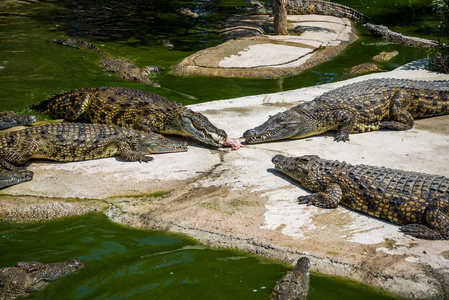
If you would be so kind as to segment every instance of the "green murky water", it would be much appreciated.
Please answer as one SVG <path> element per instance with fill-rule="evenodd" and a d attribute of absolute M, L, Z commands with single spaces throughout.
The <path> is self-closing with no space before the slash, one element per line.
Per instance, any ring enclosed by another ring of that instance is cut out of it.
<path fill-rule="evenodd" d="M 17 5 L 14 0 L 0 0 L 0 109 L 8 109 L 23 112 L 27 111 L 27 105 L 40 101 L 53 94 L 76 88 L 107 85 L 137 88 L 157 93 L 185 104 L 196 103 L 176 93 L 181 92 L 198 97 L 198 102 L 275 92 L 346 79 L 346 71 L 351 67 L 367 61 L 381 51 L 399 50 L 400 54 L 384 66 L 387 70 L 426 56 L 427 50 L 395 45 L 372 37 L 363 27 L 358 27 L 361 38 L 336 58 L 301 74 L 283 79 L 253 79 L 208 77 L 204 76 L 180 77 L 171 75 L 169 69 L 183 58 L 197 51 L 220 43 L 219 33 L 221 21 L 238 11 L 234 8 L 244 3 L 239 0 L 170 1 L 142 0 L 135 1 L 115 0 L 87 1 L 50 0 L 36 2 L 23 0 Z M 438 22 L 429 7 L 430 1 L 377 0 L 371 1 L 339 0 L 342 4 L 350 6 L 372 17 L 372 23 L 388 25 L 393 30 L 406 34 L 435 39 L 442 38 L 442 34 L 438 29 Z M 76 38 L 91 42 L 110 54 L 132 60 L 139 66 L 154 65 L 163 67 L 164 71 L 154 75 L 154 80 L 170 91 L 127 81 L 104 72 L 97 65 L 99 54 L 56 45 L 48 40 Z M 202 14 L 197 20 L 176 15 L 175 10 L 184 5 L 191 5 Z M 170 40 L 175 47 L 171 50 L 159 44 L 159 40 Z"/>
<path fill-rule="evenodd" d="M 27 106 L 42 100 L 53 94 L 72 89 L 107 85 L 136 88 L 156 93 L 185 104 L 274 92 L 347 79 L 346 71 L 355 65 L 366 62 L 381 51 L 398 50 L 400 54 L 382 67 L 388 70 L 428 55 L 426 50 L 400 46 L 375 39 L 363 27 L 358 27 L 360 38 L 337 57 L 299 75 L 281 79 L 230 79 L 200 76 L 186 78 L 173 76 L 169 72 L 170 68 L 183 58 L 197 51 L 220 43 L 219 35 L 220 23 L 236 11 L 235 6 L 244 5 L 238 0 L 169 1 L 143 0 L 126 1 L 122 0 L 64 0 L 30 1 L 0 0 L 0 110 L 13 110 L 19 113 L 30 113 Z M 288 268 L 267 260 L 233 251 L 210 249 L 184 237 L 160 232 L 131 229 L 112 224 L 99 214 L 48 222 L 16 225 L 0 223 L 0 267 L 12 266 L 18 261 L 36 260 L 44 262 L 62 261 L 75 257 L 82 259 L 87 265 L 83 270 L 54 282 L 46 289 L 33 295 L 30 299 L 268 299 L 270 289 Z M 430 1 L 380 0 L 341 0 L 336 2 L 350 6 L 372 17 L 372 23 L 383 24 L 403 34 L 435 39 L 442 38 L 442 34 L 438 29 L 439 22 L 429 7 Z M 153 65 L 164 67 L 164 71 L 154 75 L 153 79 L 167 89 L 156 88 L 123 80 L 102 71 L 97 65 L 99 54 L 57 45 L 48 41 L 68 38 L 80 39 L 93 43 L 112 55 L 127 58 L 140 66 Z M 312 275 L 310 299 L 392 299 L 375 290 L 347 280 Z M 189 5 L 202 15 L 197 19 L 184 18 L 174 12 L 182 5 Z M 168 40 L 176 46 L 171 50 L 159 44 L 158 40 Z M 192 95 L 200 100 L 194 101 L 183 97 L 180 93 Z"/>
<path fill-rule="evenodd" d="M 0 267 L 15 265 L 18 258 L 24 261 L 36 260 L 42 262 L 64 261 L 76 257 L 85 262 L 85 267 L 77 272 L 63 277 L 53 282 L 45 289 L 31 295 L 28 299 L 247 299 L 269 299 L 271 288 L 290 268 L 263 258 L 235 251 L 209 248 L 183 236 L 156 231 L 141 230 L 120 226 L 110 222 L 102 215 L 94 214 L 81 217 L 73 217 L 45 222 L 25 224 L 0 224 Z M 351 300 L 398 299 L 381 293 L 374 289 L 349 280 L 320 276 L 312 274 L 309 299 L 338 299 Z"/>

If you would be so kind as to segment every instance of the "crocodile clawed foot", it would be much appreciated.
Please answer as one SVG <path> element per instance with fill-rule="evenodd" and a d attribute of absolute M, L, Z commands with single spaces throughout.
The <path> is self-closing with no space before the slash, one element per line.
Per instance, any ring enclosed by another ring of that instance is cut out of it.
<path fill-rule="evenodd" d="M 312 203 L 308 203 L 313 199 L 309 196 L 311 195 L 306 195 L 308 196 L 300 196 L 296 199 L 298 199 L 298 204 L 303 204 L 312 205 Z"/>
<path fill-rule="evenodd" d="M 146 156 L 138 161 L 140 162 L 138 163 L 144 162 L 148 162 L 154 160 L 154 158 L 150 156 Z"/>
<path fill-rule="evenodd" d="M 343 141 L 343 142 L 350 141 L 349 136 L 348 134 L 337 134 L 335 138 L 334 137 L 334 141 L 338 142 Z"/>

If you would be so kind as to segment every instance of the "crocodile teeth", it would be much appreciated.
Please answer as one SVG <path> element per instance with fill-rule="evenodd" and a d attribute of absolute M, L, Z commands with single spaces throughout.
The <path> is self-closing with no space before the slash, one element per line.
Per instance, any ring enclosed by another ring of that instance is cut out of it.
<path fill-rule="evenodd" d="M 255 142 L 262 142 L 266 140 L 270 137 L 278 134 L 281 130 L 278 130 L 274 131 L 269 131 L 269 132 L 262 135 L 251 137 L 246 139 L 246 141 L 250 143 Z"/>

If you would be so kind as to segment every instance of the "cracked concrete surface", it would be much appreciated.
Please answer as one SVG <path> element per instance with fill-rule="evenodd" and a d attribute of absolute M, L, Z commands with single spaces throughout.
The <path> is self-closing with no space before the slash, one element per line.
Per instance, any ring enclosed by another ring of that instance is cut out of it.
<path fill-rule="evenodd" d="M 275 154 L 295 155 L 316 154 L 324 158 L 344 160 L 352 164 L 361 163 L 449 176 L 449 116 L 417 120 L 413 129 L 406 131 L 384 130 L 352 135 L 349 142 L 333 143 L 334 132 L 300 140 L 290 140 L 246 146 L 238 151 L 208 149 L 198 145 L 190 145 L 188 152 L 154 155 L 155 160 L 149 163 L 125 162 L 115 158 L 69 163 L 34 161 L 29 164 L 29 169 L 35 172 L 34 180 L 4 189 L 2 194 L 17 195 L 0 197 L 0 219 L 8 221 L 36 220 L 81 213 L 94 210 L 103 211 L 113 221 L 136 227 L 168 230 L 187 234 L 211 246 L 236 248 L 285 262 L 292 263 L 305 254 L 310 258 L 313 271 L 351 278 L 412 299 L 449 299 L 449 241 L 427 241 L 403 235 L 397 225 L 360 214 L 342 207 L 330 210 L 296 204 L 296 197 L 309 194 L 295 182 L 274 170 L 271 159 Z M 233 137 L 240 137 L 245 130 L 261 123 L 276 112 L 289 108 L 301 101 L 308 101 L 329 90 L 350 83 L 370 78 L 405 78 L 425 80 L 449 79 L 448 75 L 423 70 L 424 63 L 419 61 L 391 71 L 354 78 L 350 80 L 279 93 L 203 103 L 191 106 L 193 110 L 202 112 L 217 126 L 224 129 Z M 98 200 L 76 200 L 63 198 L 89 198 Z"/>

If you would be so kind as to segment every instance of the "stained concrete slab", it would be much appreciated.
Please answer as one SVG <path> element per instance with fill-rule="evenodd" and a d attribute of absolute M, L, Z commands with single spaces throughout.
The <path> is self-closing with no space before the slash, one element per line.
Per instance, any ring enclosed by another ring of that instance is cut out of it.
<path fill-rule="evenodd" d="M 357 39 L 356 30 L 349 19 L 330 16 L 306 15 L 288 15 L 289 36 L 278 36 L 266 34 L 272 30 L 273 18 L 266 15 L 243 15 L 234 16 L 223 29 L 223 34 L 227 41 L 215 47 L 202 50 L 184 59 L 173 68 L 172 72 L 177 75 L 207 75 L 229 77 L 248 77 L 273 78 L 297 74 L 337 55 L 348 45 Z"/>
<path fill-rule="evenodd" d="M 222 149 L 215 150 L 193 145 L 188 152 L 156 155 L 153 162 L 139 164 L 112 158 L 83 162 L 67 163 L 31 162 L 28 167 L 36 173 L 35 180 L 1 190 L 3 194 L 26 196 L 0 198 L 0 212 L 0 218 L 12 221 L 17 214 L 22 222 L 28 213 L 31 220 L 36 220 L 32 212 L 53 209 L 56 217 L 73 208 L 60 205 L 66 197 L 101 199 L 81 202 L 91 204 L 86 210 L 92 210 L 94 203 L 113 221 L 136 227 L 168 230 L 187 234 L 209 245 L 239 249 L 292 264 L 301 256 L 306 255 L 311 259 L 312 270 L 327 274 L 348 277 L 412 299 L 449 299 L 449 241 L 427 241 L 403 235 L 397 225 L 363 215 L 342 207 L 330 210 L 297 204 L 296 197 L 310 193 L 293 181 L 274 170 L 271 159 L 275 154 L 294 155 L 316 154 L 324 158 L 344 160 L 352 164 L 366 164 L 449 176 L 449 115 L 435 118 L 417 120 L 414 128 L 407 131 L 394 131 L 386 130 L 350 135 L 350 142 L 333 142 L 334 132 L 305 139 L 248 145 L 237 151 Z M 217 126 L 224 129 L 233 137 L 239 137 L 247 129 L 258 125 L 275 113 L 293 106 L 302 101 L 308 101 L 325 92 L 343 85 L 369 78 L 404 78 L 424 80 L 449 80 L 449 75 L 425 71 L 425 62 L 415 62 L 393 71 L 373 74 L 339 82 L 273 94 L 268 94 L 192 105 L 191 108 L 204 114 Z M 158 196 L 150 194 L 167 191 L 171 191 Z M 32 198 L 36 196 L 57 198 Z M 49 205 L 52 200 L 59 205 Z M 80 208 L 74 209 L 74 213 L 79 213 Z M 123 198 L 119 195 L 135 195 Z"/>

